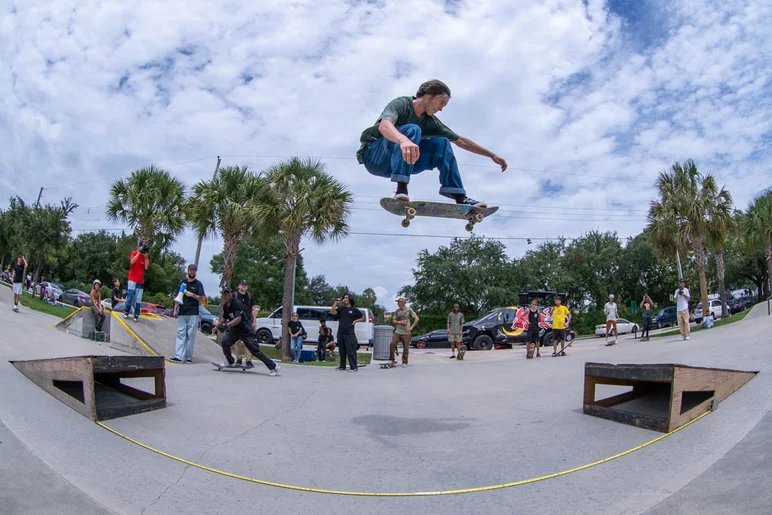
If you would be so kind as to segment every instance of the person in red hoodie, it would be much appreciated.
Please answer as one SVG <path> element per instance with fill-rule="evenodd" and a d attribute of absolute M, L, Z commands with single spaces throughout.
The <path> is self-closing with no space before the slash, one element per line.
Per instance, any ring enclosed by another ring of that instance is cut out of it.
<path fill-rule="evenodd" d="M 140 305 L 144 287 L 144 278 L 145 272 L 150 266 L 150 262 L 147 255 L 148 251 L 148 246 L 144 241 L 140 241 L 136 250 L 132 251 L 130 258 L 130 265 L 127 284 L 127 291 L 124 312 L 124 318 L 128 319 L 133 305 L 134 309 L 134 321 L 137 322 L 141 311 Z"/>

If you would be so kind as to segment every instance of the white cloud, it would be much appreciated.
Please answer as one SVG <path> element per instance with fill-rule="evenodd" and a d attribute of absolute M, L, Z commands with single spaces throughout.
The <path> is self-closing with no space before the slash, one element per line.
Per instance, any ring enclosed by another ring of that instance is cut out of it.
<path fill-rule="evenodd" d="M 15 2 L 0 17 L 0 150 L 0 196 L 20 195 L 33 202 L 41 185 L 45 202 L 71 195 L 82 207 L 73 216 L 76 229 L 111 227 L 101 214 L 111 181 L 144 164 L 164 165 L 189 185 L 212 174 L 216 155 L 223 155 L 223 164 L 247 164 L 258 170 L 280 159 L 266 156 L 316 155 L 327 159 L 328 170 L 349 184 L 356 198 L 351 225 L 355 232 L 465 236 L 462 222 L 418 218 L 407 230 L 378 206 L 378 198 L 394 191 L 390 182 L 369 175 L 354 159 L 360 133 L 392 97 L 413 93 L 420 81 L 436 77 L 447 81 L 454 98 L 440 117 L 451 127 L 507 158 L 512 169 L 501 175 L 487 158 L 457 152 L 468 192 L 502 208 L 475 231 L 494 237 L 576 236 L 590 229 L 615 230 L 623 237 L 640 232 L 656 175 L 675 161 L 691 157 L 726 184 L 740 208 L 769 182 L 770 152 L 772 110 L 769 26 L 772 8 L 768 3 L 677 1 L 647 7 L 667 14 L 667 30 L 649 46 L 632 44 L 631 32 L 646 33 L 648 21 L 613 11 L 601 0 L 583 2 L 470 0 L 447 7 L 439 0 L 404 2 L 257 2 L 147 1 L 88 3 L 58 0 L 55 4 L 29 0 Z M 378 285 L 379 300 L 385 301 L 411 280 L 417 252 L 447 243 L 444 239 L 353 235 L 342 242 L 322 247 L 305 242 L 307 271 L 359 290 Z M 409 190 L 414 198 L 436 199 L 438 184 L 434 171 L 415 177 Z M 196 241 L 189 233 L 176 244 L 176 250 L 192 261 Z M 205 242 L 202 263 L 220 250 L 220 240 Z M 527 248 L 521 240 L 505 240 L 513 257 Z M 216 289 L 216 278 L 202 272 L 208 290 Z"/>

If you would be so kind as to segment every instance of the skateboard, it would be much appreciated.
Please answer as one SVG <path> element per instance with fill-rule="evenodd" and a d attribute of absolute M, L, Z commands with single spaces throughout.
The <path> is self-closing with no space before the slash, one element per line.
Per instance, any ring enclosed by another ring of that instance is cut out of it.
<path fill-rule="evenodd" d="M 482 208 L 443 202 L 415 201 L 403 201 L 390 198 L 382 198 L 380 204 L 385 210 L 395 215 L 405 217 L 401 223 L 404 228 L 408 227 L 412 219 L 417 216 L 462 219 L 467 219 L 465 229 L 471 232 L 476 223 L 480 223 L 487 217 L 498 211 L 498 206 Z"/>
<path fill-rule="evenodd" d="M 536 348 L 536 344 L 532 343 L 528 343 L 530 344 L 527 344 L 527 353 L 526 358 L 529 359 L 533 359 Z"/>
<path fill-rule="evenodd" d="M 397 365 L 396 363 L 388 362 L 386 363 L 379 364 L 381 369 L 395 368 Z"/>
<path fill-rule="evenodd" d="M 233 365 L 228 367 L 224 367 L 219 363 L 210 362 L 211 364 L 215 366 L 218 371 L 222 371 L 223 370 L 228 371 L 232 371 L 241 370 L 242 372 L 246 372 L 247 370 L 251 370 L 251 368 L 249 368 L 244 365 Z"/>
<path fill-rule="evenodd" d="M 605 346 L 612 346 L 617 344 L 617 342 L 616 341 L 612 341 L 607 343 L 606 342 Z"/>
<path fill-rule="evenodd" d="M 467 347 L 466 345 L 462 345 L 459 349 L 457 357 L 458 360 L 463 360 L 464 358 L 464 356 L 467 351 Z"/>

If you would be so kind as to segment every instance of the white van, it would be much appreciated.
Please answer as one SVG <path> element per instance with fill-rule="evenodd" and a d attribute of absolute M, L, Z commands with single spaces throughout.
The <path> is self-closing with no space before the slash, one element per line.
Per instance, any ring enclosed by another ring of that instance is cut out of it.
<path fill-rule="evenodd" d="M 325 319 L 331 329 L 337 344 L 337 335 L 338 323 L 337 316 L 333 316 L 330 312 L 330 307 L 318 306 L 295 306 L 294 311 L 298 313 L 299 319 L 306 331 L 307 337 L 305 344 L 317 343 L 319 332 L 320 320 Z M 256 337 L 260 344 L 266 344 L 278 342 L 281 338 L 283 319 L 281 306 L 266 318 L 258 318 L 255 323 Z M 356 308 L 362 311 L 366 321 L 356 324 L 355 328 L 358 344 L 357 349 L 363 346 L 372 346 L 374 338 L 374 321 L 372 311 L 367 308 Z"/>

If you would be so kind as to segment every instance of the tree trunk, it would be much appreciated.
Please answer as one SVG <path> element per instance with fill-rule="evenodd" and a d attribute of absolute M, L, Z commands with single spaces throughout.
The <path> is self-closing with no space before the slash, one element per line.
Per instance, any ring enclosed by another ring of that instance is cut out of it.
<path fill-rule="evenodd" d="M 140 222 L 136 228 L 135 232 L 137 239 L 137 245 L 141 241 L 145 242 L 148 245 L 150 245 L 150 240 L 152 233 L 151 228 Z"/>
<path fill-rule="evenodd" d="M 282 362 L 292 361 L 292 357 L 290 347 L 289 331 L 287 323 L 290 321 L 291 314 L 294 308 L 292 305 L 293 291 L 293 271 L 296 263 L 300 240 L 300 235 L 288 237 L 285 241 L 285 246 L 287 254 L 285 258 L 284 283 L 282 305 L 282 321 L 281 340 Z"/>
<path fill-rule="evenodd" d="M 722 312 L 722 318 L 730 316 L 726 297 L 725 280 L 725 270 L 724 249 L 720 248 L 715 252 L 716 266 L 719 285 L 719 292 L 721 300 Z"/>
<path fill-rule="evenodd" d="M 772 294 L 772 240 L 765 240 L 764 245 L 766 259 L 767 279 L 765 283 L 766 287 L 766 291 L 763 298 L 769 298 Z"/>
<path fill-rule="evenodd" d="M 710 312 L 709 308 L 707 284 L 705 269 L 705 249 L 702 241 L 694 243 L 693 249 L 699 277 L 700 293 L 700 300 L 701 298 L 703 316 L 707 316 Z"/>
<path fill-rule="evenodd" d="M 223 238 L 224 242 L 223 247 L 223 253 L 224 269 L 220 287 L 232 285 L 235 263 L 240 245 L 243 238 L 242 232 L 240 231 L 235 233 L 224 233 Z"/>

